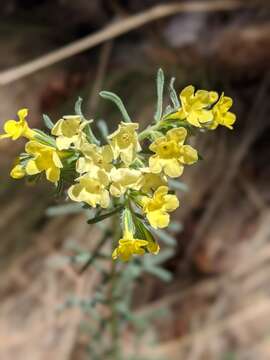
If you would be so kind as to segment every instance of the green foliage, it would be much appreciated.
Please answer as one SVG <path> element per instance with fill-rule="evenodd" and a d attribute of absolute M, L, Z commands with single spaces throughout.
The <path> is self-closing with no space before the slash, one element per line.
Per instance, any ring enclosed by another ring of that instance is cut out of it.
<path fill-rule="evenodd" d="M 46 127 L 50 130 L 53 128 L 54 124 L 48 115 L 44 114 L 43 115 L 43 120 Z"/>
<path fill-rule="evenodd" d="M 164 81 L 164 73 L 162 69 L 159 69 L 157 75 L 157 82 L 156 80 L 157 86 L 157 108 L 154 117 L 156 123 L 160 121 L 162 116 L 163 103 L 163 99 Z"/>
<path fill-rule="evenodd" d="M 119 96 L 111 92 L 107 91 L 102 91 L 99 93 L 102 98 L 112 101 L 118 108 L 120 111 L 123 117 L 124 122 L 132 122 L 132 121 L 122 101 Z"/>

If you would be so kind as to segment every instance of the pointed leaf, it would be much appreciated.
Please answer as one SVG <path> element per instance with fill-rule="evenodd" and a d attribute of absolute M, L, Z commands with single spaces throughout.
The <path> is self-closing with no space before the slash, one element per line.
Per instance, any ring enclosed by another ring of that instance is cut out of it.
<path fill-rule="evenodd" d="M 176 92 L 174 86 L 175 78 L 173 78 L 175 77 L 171 78 L 169 88 L 169 92 L 172 103 L 175 109 L 178 109 L 180 107 L 180 103 Z"/>
<path fill-rule="evenodd" d="M 164 73 L 162 69 L 161 68 L 158 70 L 157 77 L 157 107 L 156 112 L 154 116 L 155 121 L 158 122 L 160 121 L 162 114 L 163 102 L 163 98 L 164 80 Z"/>
<path fill-rule="evenodd" d="M 123 118 L 125 122 L 132 122 L 130 117 L 122 101 L 119 96 L 114 93 L 107 91 L 102 91 L 99 93 L 102 98 L 112 101 L 118 108 L 122 114 Z"/>
<path fill-rule="evenodd" d="M 54 124 L 48 115 L 44 114 L 43 115 L 43 120 L 46 127 L 50 130 L 54 127 Z"/>

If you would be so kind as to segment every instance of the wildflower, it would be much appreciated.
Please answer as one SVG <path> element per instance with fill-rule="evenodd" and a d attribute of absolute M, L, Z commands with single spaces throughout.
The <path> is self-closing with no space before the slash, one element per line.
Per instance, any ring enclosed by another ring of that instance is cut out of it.
<path fill-rule="evenodd" d="M 57 136 L 56 141 L 57 148 L 60 150 L 68 149 L 72 143 L 76 145 L 74 146 L 80 150 L 81 145 L 86 142 L 86 135 L 83 131 L 83 128 L 87 125 L 88 121 L 81 121 L 81 117 L 76 115 L 72 115 L 70 116 L 65 116 L 61 119 L 57 121 L 57 122 L 54 126 L 51 131 L 52 135 Z"/>
<path fill-rule="evenodd" d="M 230 129 L 233 129 L 232 125 L 233 125 L 236 120 L 236 118 L 235 114 L 229 111 L 233 103 L 233 100 L 229 97 L 225 97 L 223 93 L 220 97 L 220 98 L 213 108 L 213 114 L 214 116 L 213 121 L 208 128 L 213 130 L 216 129 L 218 125 L 222 125 Z"/>
<path fill-rule="evenodd" d="M 82 152 L 84 156 L 78 159 L 76 167 L 77 172 L 81 174 L 83 173 L 90 172 L 96 167 L 103 169 L 106 171 L 109 171 L 113 168 L 111 163 L 113 158 L 111 147 L 107 145 L 100 147 L 94 144 L 85 143 L 81 148 L 81 152 Z"/>
<path fill-rule="evenodd" d="M 190 165 L 194 163 L 198 160 L 198 155 L 195 149 L 188 145 L 183 145 L 187 135 L 186 129 L 182 127 L 169 130 L 165 136 L 160 137 L 153 142 L 149 147 L 151 151 L 155 152 L 155 155 L 151 156 L 149 160 L 149 168 L 153 173 L 157 174 L 164 170 L 165 174 L 171 177 L 176 177 L 180 176 L 183 172 L 184 164 Z"/>
<path fill-rule="evenodd" d="M 179 96 L 181 103 L 182 107 L 175 113 L 168 116 L 168 118 L 174 119 L 185 120 L 192 125 L 196 127 L 200 127 L 204 124 L 213 121 L 213 113 L 209 107 L 211 105 L 218 99 L 218 93 L 211 91 L 201 90 L 195 91 L 194 87 L 190 85 L 183 89 Z"/>
<path fill-rule="evenodd" d="M 26 163 L 25 171 L 27 175 L 34 175 L 45 171 L 47 180 L 54 183 L 58 181 L 60 177 L 60 170 L 63 166 L 59 155 L 56 149 L 52 147 L 42 144 L 34 140 L 27 142 L 25 148 L 26 152 L 33 157 Z"/>
<path fill-rule="evenodd" d="M 146 250 L 142 247 L 144 247 L 148 245 L 148 241 L 134 238 L 132 233 L 131 232 L 126 230 L 124 233 L 123 238 L 120 239 L 118 247 L 114 250 L 112 254 L 112 257 L 115 261 L 115 259 L 119 258 L 124 261 L 128 261 L 134 254 L 139 255 L 144 255 Z"/>
<path fill-rule="evenodd" d="M 117 130 L 108 137 L 110 141 L 110 145 L 111 145 L 115 161 L 120 155 L 120 159 L 128 166 L 135 158 L 137 152 L 141 149 L 136 131 L 139 127 L 138 123 L 127 123 L 121 122 Z"/>
<path fill-rule="evenodd" d="M 5 138 L 11 138 L 12 140 L 16 140 L 21 137 L 25 137 L 29 139 L 33 139 L 35 134 L 35 131 L 29 128 L 28 124 L 25 118 L 28 114 L 28 109 L 22 109 L 18 111 L 18 113 L 19 121 L 13 120 L 9 120 L 5 122 L 4 127 L 5 134 L 0 135 L 0 139 Z"/>
<path fill-rule="evenodd" d="M 154 190 L 155 190 L 160 186 L 165 185 L 167 184 L 167 180 L 165 176 L 162 174 L 161 173 L 157 174 L 151 172 L 149 168 L 142 168 L 144 169 L 140 169 L 142 173 L 141 180 L 141 191 L 144 193 L 149 193 Z"/>
<path fill-rule="evenodd" d="M 69 187 L 68 194 L 71 200 L 78 202 L 84 202 L 93 207 L 99 205 L 103 208 L 107 208 L 110 203 L 109 191 L 105 188 L 109 185 L 109 178 L 106 172 L 102 169 L 98 169 L 95 174 L 86 174 L 78 178 L 78 183 Z"/>
<path fill-rule="evenodd" d="M 168 226 L 170 218 L 168 212 L 172 212 L 179 206 L 179 202 L 176 196 L 168 194 L 168 186 L 160 186 L 155 192 L 152 198 L 147 197 L 143 196 L 140 201 L 144 212 L 150 224 L 154 228 L 163 228 Z"/>
<path fill-rule="evenodd" d="M 110 187 L 110 192 L 113 196 L 118 197 L 125 193 L 127 189 L 139 190 L 141 186 L 140 182 L 141 176 L 142 176 L 140 171 L 138 170 L 126 168 L 118 168 L 120 169 L 113 168 L 110 173 L 110 175 L 112 183 Z"/>

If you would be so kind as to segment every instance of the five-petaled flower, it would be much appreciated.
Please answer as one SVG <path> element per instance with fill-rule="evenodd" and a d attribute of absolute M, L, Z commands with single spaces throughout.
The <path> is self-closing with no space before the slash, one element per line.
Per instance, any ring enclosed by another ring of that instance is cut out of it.
<path fill-rule="evenodd" d="M 63 118 L 57 121 L 57 122 L 54 126 L 51 131 L 52 135 L 56 136 L 56 145 L 59 150 L 64 150 L 69 148 L 71 144 L 74 144 L 76 148 L 80 148 L 86 141 L 86 135 L 83 131 L 84 127 L 89 123 L 86 121 L 82 121 L 81 116 L 72 115 L 70 116 L 63 116 Z"/>
<path fill-rule="evenodd" d="M 108 137 L 108 139 L 112 148 L 113 153 L 115 161 L 119 156 L 122 162 L 123 161 L 126 166 L 132 163 L 136 156 L 136 153 L 140 151 L 141 148 L 138 140 L 138 136 L 136 131 L 139 127 L 138 123 L 126 123 L 122 122 L 118 127 L 118 129 Z"/>
<path fill-rule="evenodd" d="M 140 180 L 142 176 L 141 172 L 138 170 L 126 168 L 118 168 L 120 169 L 113 168 L 110 173 L 110 175 L 112 183 L 110 187 L 110 192 L 113 196 L 118 197 L 125 193 L 127 189 L 139 190 L 141 186 Z"/>
<path fill-rule="evenodd" d="M 178 206 L 179 208 L 179 203 L 178 198 L 174 195 L 168 194 L 168 190 L 169 190 L 167 186 L 161 186 L 154 193 L 152 198 L 144 196 L 141 198 L 140 202 L 142 206 L 143 211 L 146 215 L 147 218 L 150 224 L 153 228 L 163 228 L 168 226 L 170 219 L 170 217 L 168 213 L 174 211 Z"/>
<path fill-rule="evenodd" d="M 28 161 L 25 167 L 25 171 L 27 175 L 35 175 L 44 171 L 45 171 L 47 180 L 54 183 L 58 182 L 60 175 L 61 168 L 63 168 L 62 162 L 60 158 L 61 153 L 56 150 L 55 148 L 45 145 L 34 140 L 27 142 L 25 148 L 26 153 L 32 157 Z"/>
<path fill-rule="evenodd" d="M 110 145 L 105 145 L 101 147 L 94 144 L 90 144 L 86 142 L 86 143 L 81 146 L 81 151 L 83 156 L 79 158 L 76 165 L 76 169 L 79 174 L 88 173 L 94 170 L 95 172 L 98 167 L 108 172 L 112 169 L 112 165 L 113 155 Z"/>
<path fill-rule="evenodd" d="M 213 130 L 217 128 L 218 125 L 222 125 L 230 129 L 233 129 L 233 124 L 235 123 L 236 119 L 236 118 L 235 114 L 229 111 L 233 103 L 233 101 L 230 97 L 224 96 L 223 92 L 218 101 L 214 106 L 212 112 L 213 110 L 213 117 L 214 115 L 213 122 L 209 125 L 209 129 Z"/>
<path fill-rule="evenodd" d="M 145 251 L 144 247 L 148 246 L 148 241 L 134 238 L 132 233 L 128 231 L 125 231 L 123 238 L 120 239 L 118 247 L 114 250 L 112 254 L 112 257 L 115 261 L 115 259 L 119 258 L 124 261 L 128 261 L 133 255 L 144 255 Z"/>
<path fill-rule="evenodd" d="M 109 184 L 109 177 L 105 171 L 101 169 L 97 169 L 95 173 L 94 172 L 83 175 L 76 180 L 79 182 L 69 188 L 68 193 L 70 199 L 76 202 L 83 202 L 95 208 L 98 204 L 103 208 L 107 208 L 110 203 L 109 191 L 106 189 Z"/>
<path fill-rule="evenodd" d="M 168 116 L 168 118 L 173 119 L 186 120 L 190 124 L 196 127 L 202 127 L 202 124 L 210 123 L 213 119 L 213 113 L 209 108 L 212 104 L 216 102 L 218 98 L 218 94 L 216 92 L 203 90 L 199 90 L 195 92 L 195 88 L 191 85 L 183 89 L 180 94 L 181 108 L 176 112 Z"/>
<path fill-rule="evenodd" d="M 187 135 L 187 130 L 182 127 L 169 130 L 166 135 L 161 137 L 157 139 L 150 145 L 149 149 L 155 153 L 155 154 L 150 157 L 149 162 L 149 167 L 152 173 L 158 174 L 163 170 L 165 174 L 171 177 L 179 177 L 183 172 L 184 166 L 185 164 L 190 165 L 194 163 L 198 160 L 198 155 L 196 150 L 189 145 L 184 145 L 185 140 Z"/>

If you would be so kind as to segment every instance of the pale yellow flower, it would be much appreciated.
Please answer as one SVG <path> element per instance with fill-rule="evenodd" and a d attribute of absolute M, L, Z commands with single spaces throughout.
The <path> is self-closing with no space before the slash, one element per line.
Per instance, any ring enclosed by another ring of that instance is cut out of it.
<path fill-rule="evenodd" d="M 71 199 L 76 202 L 84 202 L 93 207 L 99 205 L 103 208 L 107 208 L 110 203 L 109 191 L 106 189 L 109 184 L 109 178 L 107 174 L 104 170 L 100 169 L 96 172 L 95 176 L 87 174 L 82 176 L 77 179 L 78 183 L 69 187 L 68 194 Z"/>
<path fill-rule="evenodd" d="M 26 166 L 25 171 L 27 175 L 35 175 L 44 171 L 45 171 L 47 180 L 54 183 L 58 181 L 60 177 L 60 170 L 63 166 L 58 151 L 54 148 L 40 143 L 34 140 L 27 142 L 25 149 L 26 153 L 27 153 L 33 157 L 28 161 Z"/>
<path fill-rule="evenodd" d="M 56 147 L 60 150 L 68 149 L 73 143 L 75 146 L 75 148 L 80 149 L 82 145 L 86 142 L 86 135 L 83 131 L 84 127 L 87 125 L 88 121 L 82 121 L 80 116 L 74 115 L 69 116 L 65 116 L 61 119 L 57 121 L 57 122 L 54 126 L 51 131 L 52 135 L 56 136 Z"/>
<path fill-rule="evenodd" d="M 233 103 L 233 100 L 229 97 L 225 97 L 223 93 L 220 98 L 216 104 L 214 106 L 212 110 L 214 115 L 213 122 L 209 125 L 209 129 L 213 129 L 212 130 L 216 129 L 218 125 L 222 125 L 230 129 L 233 129 L 233 124 L 235 123 L 236 119 L 236 118 L 235 114 L 229 111 Z"/>
<path fill-rule="evenodd" d="M 216 92 L 203 90 L 199 90 L 195 92 L 195 88 L 191 85 L 183 89 L 180 95 L 180 99 L 182 107 L 175 113 L 169 115 L 167 118 L 174 119 L 185 120 L 192 125 L 196 127 L 201 127 L 203 124 L 211 122 L 213 119 L 213 113 L 209 107 L 218 99 L 218 95 Z"/>
<path fill-rule="evenodd" d="M 143 173 L 142 174 L 140 181 L 141 188 L 139 189 L 144 193 L 151 193 L 151 192 L 156 190 L 159 186 L 166 185 L 167 183 L 167 178 L 161 173 L 156 174 L 151 172 L 152 171 L 148 168 L 142 168 L 139 170 Z"/>
<path fill-rule="evenodd" d="M 118 197 L 125 193 L 127 189 L 139 190 L 141 186 L 140 182 L 142 174 L 139 170 L 132 169 L 126 168 L 118 168 L 120 169 L 113 168 L 110 173 L 110 176 L 112 183 L 110 187 L 110 192 L 113 196 Z"/>
<path fill-rule="evenodd" d="M 108 137 L 113 153 L 115 161 L 118 157 L 127 165 L 131 164 L 136 157 L 136 153 L 140 151 L 141 149 L 138 139 L 138 136 L 136 131 L 139 127 L 138 123 L 127 123 L 121 122 L 117 130 Z"/>
<path fill-rule="evenodd" d="M 84 156 L 78 159 L 76 167 L 76 171 L 81 174 L 93 171 L 95 167 L 103 169 L 106 171 L 111 171 L 112 167 L 113 154 L 110 146 L 107 145 L 100 147 L 94 144 L 85 143 L 81 148 L 81 152 L 82 152 Z"/>
<path fill-rule="evenodd" d="M 7 138 L 11 138 L 12 140 L 16 140 L 21 137 L 25 137 L 29 139 L 33 139 L 35 135 L 35 131 L 29 128 L 28 124 L 25 118 L 28 114 L 28 109 L 22 109 L 18 111 L 18 113 L 19 121 L 13 120 L 9 120 L 5 122 L 4 127 L 5 134 L 0 135 L 0 139 Z"/>
<path fill-rule="evenodd" d="M 153 228 L 163 228 L 169 226 L 170 217 L 168 213 L 173 211 L 179 206 L 179 202 L 177 196 L 168 194 L 168 190 L 169 190 L 167 186 L 160 186 L 155 192 L 152 198 L 144 196 L 142 197 L 140 202 L 142 206 L 143 212 L 145 213 L 148 220 L 150 224 Z"/>
<path fill-rule="evenodd" d="M 149 160 L 149 167 L 152 173 L 159 174 L 162 170 L 167 175 L 171 177 L 179 177 L 183 172 L 184 166 L 185 164 L 190 165 L 194 163 L 198 160 L 198 155 L 195 149 L 188 145 L 184 145 L 187 134 L 186 128 L 181 127 L 169 130 L 165 136 L 160 137 L 153 142 L 149 147 L 151 151 L 155 152 L 155 155 L 151 156 Z"/>

